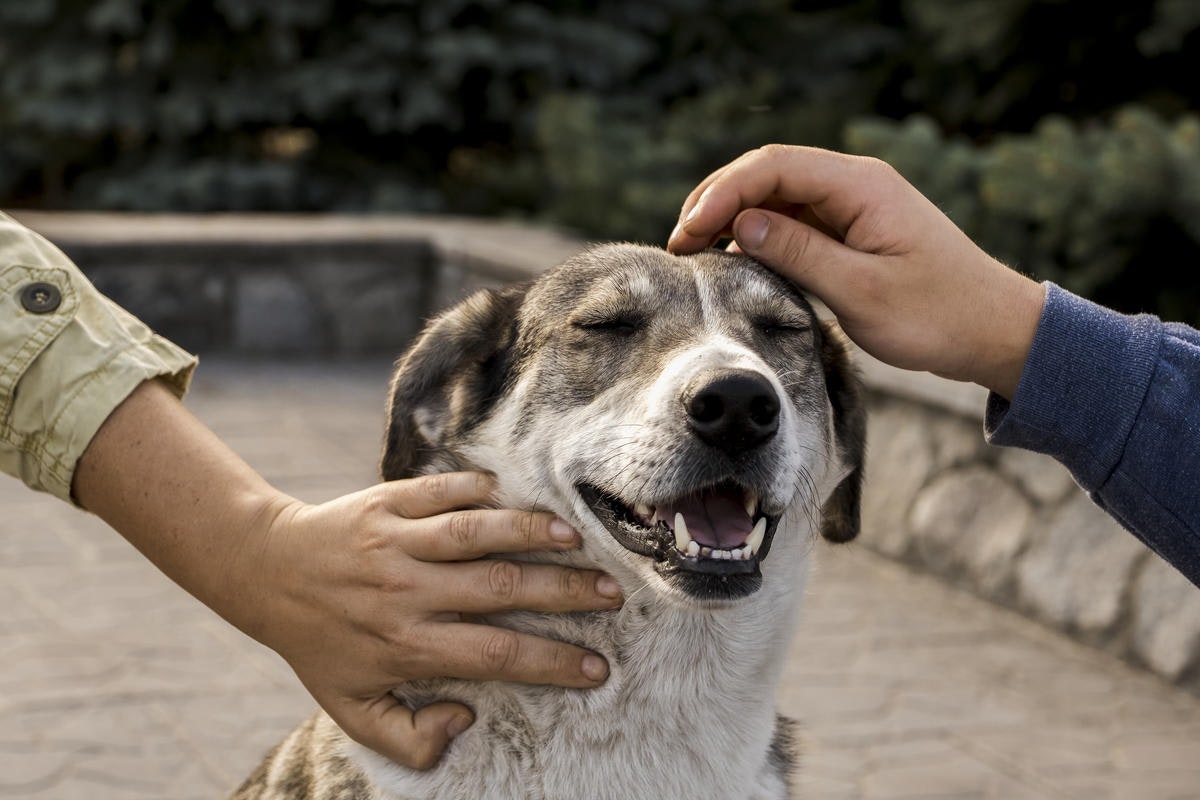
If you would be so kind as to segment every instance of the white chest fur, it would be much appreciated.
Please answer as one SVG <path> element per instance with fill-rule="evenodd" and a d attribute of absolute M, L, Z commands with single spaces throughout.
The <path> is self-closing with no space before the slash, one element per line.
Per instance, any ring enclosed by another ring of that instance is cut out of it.
<path fill-rule="evenodd" d="M 580 615 L 508 614 L 503 625 L 579 643 L 606 655 L 612 673 L 604 686 L 590 691 L 512 684 L 441 681 L 406 687 L 406 696 L 420 703 L 435 698 L 462 700 L 476 710 L 476 724 L 454 742 L 437 768 L 424 773 L 407 770 L 353 745 L 353 752 L 385 799 L 392 800 L 464 800 L 468 798 L 551 800 L 651 798 L 701 800 L 786 798 L 785 779 L 771 763 L 770 753 L 775 727 L 775 693 L 803 587 L 809 536 L 784 534 L 764 567 L 764 589 L 732 606 L 711 609 L 689 608 L 658 598 L 642 603 L 635 593 L 618 612 Z"/>

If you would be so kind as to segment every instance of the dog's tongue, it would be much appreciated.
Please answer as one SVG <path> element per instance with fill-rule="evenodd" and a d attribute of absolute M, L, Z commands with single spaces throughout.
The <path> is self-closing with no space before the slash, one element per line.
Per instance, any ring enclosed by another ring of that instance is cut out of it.
<path fill-rule="evenodd" d="M 690 535 L 698 544 L 716 549 L 730 549 L 742 546 L 753 527 L 753 521 L 745 510 L 743 495 L 739 492 L 727 490 L 714 490 L 699 493 L 680 498 L 672 503 L 658 508 L 658 517 L 668 520 L 673 527 L 676 512 L 683 514 Z"/>

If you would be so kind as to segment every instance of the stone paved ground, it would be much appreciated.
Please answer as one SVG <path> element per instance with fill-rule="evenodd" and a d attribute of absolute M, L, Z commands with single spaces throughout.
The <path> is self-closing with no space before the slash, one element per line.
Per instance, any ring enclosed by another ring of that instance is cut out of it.
<path fill-rule="evenodd" d="M 1032 800 L 1178 800 L 1200 798 L 1200 699 L 931 580 L 853 548 L 822 552 L 781 696 L 784 709 L 803 720 L 805 797 L 814 800 L 928 798 Z M 86 516 L 0 478 L 0 798 L 93 799 L 211 799 L 232 788 L 271 744 L 310 710 L 312 703 L 279 659 L 222 622 L 147 565 L 121 538 Z M 328 499 L 372 481 L 388 364 L 327 365 L 211 363 L 203 365 L 189 402 L 196 413 L 277 485 L 308 500 Z"/>

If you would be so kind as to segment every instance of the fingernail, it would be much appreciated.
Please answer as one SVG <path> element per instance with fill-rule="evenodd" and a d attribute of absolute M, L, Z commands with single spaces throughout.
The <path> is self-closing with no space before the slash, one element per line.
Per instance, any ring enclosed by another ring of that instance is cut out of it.
<path fill-rule="evenodd" d="M 748 250 L 755 250 L 761 247 L 765 241 L 771 220 L 763 214 L 754 212 L 746 212 L 737 220 L 735 234 L 735 238 L 739 245 Z"/>
<path fill-rule="evenodd" d="M 680 235 L 682 231 L 682 227 L 681 223 L 677 223 L 670 234 L 667 241 L 669 243 L 673 241 Z"/>
<path fill-rule="evenodd" d="M 616 580 L 610 576 L 606 575 L 601 575 L 596 582 L 596 590 L 601 596 L 612 598 L 618 598 L 621 594 L 620 586 Z"/>
<path fill-rule="evenodd" d="M 683 219 L 679 226 L 681 228 L 685 229 L 699 216 L 703 206 L 703 195 L 701 199 Z"/>
<path fill-rule="evenodd" d="M 593 681 L 600 681 L 606 678 L 608 673 L 608 669 L 607 662 L 600 656 L 589 654 L 582 659 L 581 670 L 585 677 Z"/>
<path fill-rule="evenodd" d="M 445 729 L 447 734 L 451 739 L 455 738 L 467 730 L 474 722 L 473 718 L 465 714 L 458 714 L 451 718 L 447 723 Z"/>
<path fill-rule="evenodd" d="M 576 533 L 572 527 L 566 522 L 557 518 L 552 520 L 549 526 L 549 532 L 551 539 L 561 542 L 575 542 L 578 538 Z"/>

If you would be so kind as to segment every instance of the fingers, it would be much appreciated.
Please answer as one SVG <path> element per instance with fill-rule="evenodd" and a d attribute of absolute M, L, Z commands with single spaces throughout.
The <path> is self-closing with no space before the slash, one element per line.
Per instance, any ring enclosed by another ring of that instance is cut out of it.
<path fill-rule="evenodd" d="M 872 189 L 866 184 L 880 179 L 866 175 L 874 161 L 816 148 L 770 145 L 746 154 L 706 178 L 686 200 L 681 213 L 681 221 L 668 242 L 668 249 L 679 253 L 694 252 L 711 244 L 739 213 L 746 209 L 783 203 L 810 206 L 822 221 L 839 233 L 848 229 L 860 213 Z"/>
<path fill-rule="evenodd" d="M 406 539 L 405 550 L 415 558 L 425 561 L 454 561 L 475 559 L 488 554 L 528 552 L 538 550 L 563 551 L 579 546 L 579 536 L 568 524 L 551 514 L 535 512 L 487 509 L 447 513 L 430 519 Z"/>
<path fill-rule="evenodd" d="M 374 488 L 380 503 L 393 514 L 412 519 L 427 517 L 459 509 L 491 505 L 493 501 L 492 493 L 495 489 L 494 479 L 485 473 L 473 472 L 456 472 L 435 474 L 381 484 Z"/>
<path fill-rule="evenodd" d="M 402 704 L 389 693 L 369 701 L 348 700 L 338 704 L 327 704 L 326 709 L 337 724 L 350 738 L 398 763 L 411 768 L 425 770 L 435 766 L 449 742 L 473 723 L 475 715 L 466 707 L 457 703 L 441 702 L 432 704 L 415 711 Z"/>
<path fill-rule="evenodd" d="M 866 267 L 861 262 L 861 255 L 812 226 L 785 215 L 756 209 L 741 212 L 734 224 L 735 243 L 740 251 L 760 261 L 819 297 L 837 314 L 843 298 L 851 293 Z"/>
<path fill-rule="evenodd" d="M 437 654 L 426 659 L 421 671 L 433 675 L 473 680 L 503 680 L 532 684 L 553 685 L 570 688 L 593 688 L 603 683 L 608 677 L 608 665 L 601 656 L 576 646 L 502 628 L 464 622 L 438 624 L 427 629 L 435 639 L 418 649 L 423 653 Z"/>
<path fill-rule="evenodd" d="M 514 610 L 553 612 L 600 610 L 618 607 L 622 600 L 619 586 L 611 576 L 595 571 L 495 559 L 466 564 L 444 565 L 430 565 L 426 580 L 439 587 L 441 596 L 445 598 L 444 608 L 433 608 L 437 611 L 475 614 Z"/>
<path fill-rule="evenodd" d="M 420 560 L 433 561 L 468 560 L 494 553 L 510 553 L 540 550 L 562 551 L 578 547 L 580 540 L 578 534 L 564 521 L 549 513 L 486 509 L 460 510 L 491 503 L 495 482 L 491 476 L 475 472 L 437 474 L 375 486 L 382 505 L 393 514 L 406 519 L 427 522 L 418 531 L 406 536 L 406 552 Z"/>
<path fill-rule="evenodd" d="M 576 647 L 498 628 L 456 623 L 453 627 L 454 647 L 450 656 L 432 668 L 431 674 L 477 680 L 506 680 L 526 683 L 549 684 L 572 688 L 590 688 L 601 684 L 608 676 L 608 666 L 601 657 Z M 436 765 L 449 742 L 474 723 L 474 715 L 466 706 L 449 702 L 434 703 L 415 711 L 402 704 L 389 693 L 366 701 L 345 698 L 335 702 L 318 700 L 338 726 L 355 741 L 403 765 L 416 769 L 428 769 Z"/>

